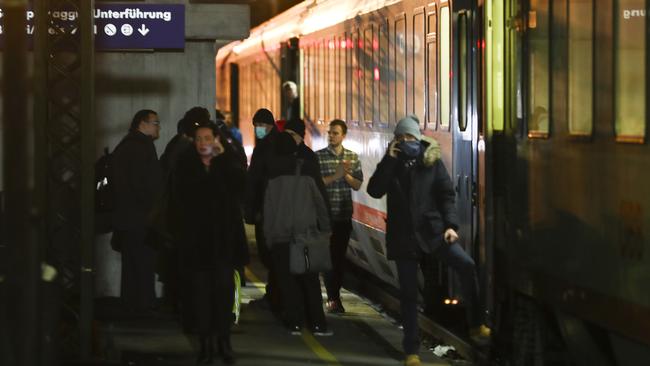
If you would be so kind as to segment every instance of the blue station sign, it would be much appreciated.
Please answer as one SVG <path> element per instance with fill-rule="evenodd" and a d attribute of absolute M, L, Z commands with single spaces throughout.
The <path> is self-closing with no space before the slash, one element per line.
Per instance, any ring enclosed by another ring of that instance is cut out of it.
<path fill-rule="evenodd" d="M 93 13 L 95 24 L 94 30 L 95 36 L 95 49 L 100 50 L 158 49 L 183 49 L 185 44 L 185 4 L 97 4 Z M 49 12 L 49 34 L 78 34 L 78 14 L 76 10 L 60 9 Z M 32 9 L 26 11 L 26 33 L 30 39 L 30 43 L 35 30 L 35 15 Z M 3 23 L 4 14 L 0 8 L 0 46 L 2 45 Z"/>
<path fill-rule="evenodd" d="M 98 5 L 94 11 L 96 37 L 95 42 L 97 49 L 183 49 L 185 41 L 185 5 L 179 4 L 167 5 L 145 4 L 112 4 L 108 5 Z"/>

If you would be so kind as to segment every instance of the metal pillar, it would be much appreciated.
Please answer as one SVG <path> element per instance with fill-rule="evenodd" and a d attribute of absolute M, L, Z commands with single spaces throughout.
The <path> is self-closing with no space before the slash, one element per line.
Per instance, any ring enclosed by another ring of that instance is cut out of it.
<path fill-rule="evenodd" d="M 27 78 L 27 43 L 25 10 L 26 12 L 27 0 L 5 0 L 4 5 L 4 33 L 3 82 L 2 89 L 4 116 L 3 120 L 4 134 L 3 147 L 4 151 L 3 174 L 6 202 L 6 241 L 9 247 L 10 262 L 7 279 L 10 298 L 8 305 L 9 313 L 9 340 L 12 344 L 12 362 L 16 365 L 35 365 L 39 364 L 40 336 L 40 300 L 39 296 L 40 258 L 38 243 L 34 234 L 35 229 L 31 214 L 32 198 L 30 183 L 32 175 L 32 166 L 29 160 L 29 124 L 27 110 L 28 91 Z"/>
<path fill-rule="evenodd" d="M 92 351 L 93 277 L 94 207 L 93 199 L 94 189 L 95 134 L 94 119 L 94 21 L 93 16 L 94 0 L 42 0 L 35 2 L 37 21 L 35 40 L 35 90 L 36 146 L 42 148 L 35 151 L 40 176 L 46 183 L 42 196 L 46 209 L 46 235 L 48 256 L 59 270 L 60 280 L 68 294 L 77 294 L 80 302 L 69 304 L 66 309 L 77 312 L 79 337 L 69 337 L 74 343 L 78 339 L 80 343 L 63 345 L 65 349 L 77 353 L 81 359 L 90 359 Z M 50 11 L 62 10 L 78 12 L 76 29 L 61 29 L 53 25 L 45 15 Z"/>

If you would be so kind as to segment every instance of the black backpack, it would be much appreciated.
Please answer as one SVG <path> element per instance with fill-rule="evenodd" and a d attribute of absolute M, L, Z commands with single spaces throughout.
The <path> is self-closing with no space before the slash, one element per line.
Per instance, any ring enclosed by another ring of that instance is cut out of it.
<path fill-rule="evenodd" d="M 113 231 L 112 214 L 115 207 L 115 196 L 113 180 L 113 167 L 112 162 L 113 154 L 109 152 L 109 148 L 105 146 L 103 154 L 95 163 L 95 230 L 96 233 L 107 233 Z"/>

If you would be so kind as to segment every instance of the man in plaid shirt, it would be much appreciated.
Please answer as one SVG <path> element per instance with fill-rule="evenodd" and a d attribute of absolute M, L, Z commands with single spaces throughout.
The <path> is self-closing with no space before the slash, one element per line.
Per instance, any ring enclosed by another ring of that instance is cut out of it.
<path fill-rule="evenodd" d="M 352 228 L 351 220 L 353 212 L 351 194 L 351 189 L 359 190 L 363 181 L 363 175 L 359 159 L 357 154 L 343 147 L 342 143 L 347 133 L 347 126 L 344 121 L 336 119 L 329 123 L 328 140 L 329 146 L 316 152 L 319 159 L 321 171 L 328 195 L 332 214 L 331 226 L 332 230 L 331 241 L 331 247 L 332 270 L 325 274 L 325 284 L 328 296 L 327 309 L 329 313 L 344 313 L 345 311 L 340 299 L 340 289 L 342 284 L 343 266 Z"/>

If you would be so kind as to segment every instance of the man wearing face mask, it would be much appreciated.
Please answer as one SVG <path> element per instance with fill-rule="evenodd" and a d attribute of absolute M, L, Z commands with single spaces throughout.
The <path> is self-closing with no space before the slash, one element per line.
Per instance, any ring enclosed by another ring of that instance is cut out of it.
<path fill-rule="evenodd" d="M 272 159 L 274 141 L 278 134 L 273 114 L 267 109 L 261 107 L 253 116 L 253 123 L 255 131 L 255 137 L 256 144 L 251 157 L 247 175 L 247 179 L 244 203 L 244 216 L 246 223 L 255 225 L 255 235 L 259 258 L 268 271 L 266 290 L 264 298 L 252 303 L 265 307 L 269 307 L 275 311 L 279 311 L 281 301 L 270 252 L 266 244 L 263 228 L 263 197 L 268 177 L 266 169 L 266 161 Z"/>
<path fill-rule="evenodd" d="M 472 340 L 482 344 L 488 340 L 490 331 L 482 322 L 479 306 L 477 273 L 473 259 L 465 253 L 459 243 L 457 215 L 455 205 L 455 189 L 441 158 L 440 148 L 436 141 L 420 134 L 418 117 L 411 115 L 399 121 L 394 132 L 395 138 L 389 145 L 387 153 L 370 179 L 367 189 L 370 196 L 378 199 L 387 194 L 387 227 L 386 234 L 387 258 L 396 262 L 400 287 L 400 302 L 404 333 L 403 346 L 406 355 L 405 366 L 421 366 L 418 354 L 420 345 L 417 318 L 418 282 L 418 266 L 424 257 L 432 256 L 453 268 L 460 278 Z"/>

